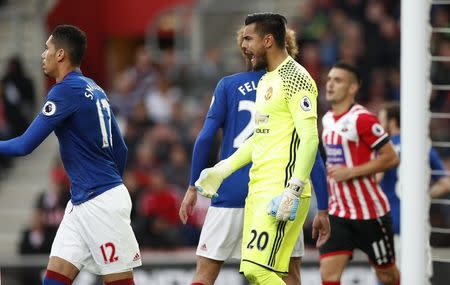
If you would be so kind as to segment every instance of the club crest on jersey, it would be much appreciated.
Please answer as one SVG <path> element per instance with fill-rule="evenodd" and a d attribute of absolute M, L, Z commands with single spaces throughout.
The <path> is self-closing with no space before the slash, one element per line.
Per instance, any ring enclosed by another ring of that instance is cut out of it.
<path fill-rule="evenodd" d="M 301 99 L 300 106 L 304 111 L 310 111 L 312 109 L 312 105 L 310 99 L 306 96 L 305 96 Z"/>
<path fill-rule="evenodd" d="M 383 128 L 380 124 L 377 123 L 372 126 L 372 133 L 376 136 L 380 136 L 384 133 L 384 129 Z"/>
<path fill-rule="evenodd" d="M 42 109 L 42 113 L 47 116 L 49 116 L 53 115 L 56 111 L 56 107 L 55 103 L 51 101 L 47 101 L 43 107 Z"/>
<path fill-rule="evenodd" d="M 273 88 L 271 87 L 269 87 L 266 92 L 265 96 L 265 100 L 269 100 L 272 96 L 273 92 Z"/>

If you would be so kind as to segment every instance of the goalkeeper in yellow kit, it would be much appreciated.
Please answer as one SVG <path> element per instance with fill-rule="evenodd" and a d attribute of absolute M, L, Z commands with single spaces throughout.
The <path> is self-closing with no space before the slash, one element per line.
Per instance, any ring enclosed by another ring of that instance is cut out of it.
<path fill-rule="evenodd" d="M 311 190 L 309 178 L 316 154 L 318 142 L 317 119 L 317 90 L 315 82 L 304 68 L 288 55 L 285 46 L 286 18 L 278 14 L 266 13 L 259 13 L 246 16 L 242 47 L 245 53 L 251 57 L 251 62 L 255 70 L 266 68 L 267 72 L 261 79 L 257 88 L 255 112 L 255 129 L 253 134 L 233 155 L 210 168 L 203 170 L 195 185 L 198 192 L 207 197 L 214 197 L 222 181 L 236 170 L 253 161 L 250 173 L 249 192 L 246 200 L 243 235 L 241 266 L 240 270 L 252 284 L 285 284 L 281 278 L 287 274 L 290 256 L 309 209 Z"/>

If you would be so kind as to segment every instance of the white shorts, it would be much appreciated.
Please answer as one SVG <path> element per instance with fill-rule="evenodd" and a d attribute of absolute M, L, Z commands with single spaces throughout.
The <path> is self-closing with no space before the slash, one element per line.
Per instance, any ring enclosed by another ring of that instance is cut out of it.
<path fill-rule="evenodd" d="M 69 200 L 65 212 L 64 217 L 60 225 L 53 243 L 50 256 L 59 257 L 70 262 L 80 270 L 84 269 L 89 272 L 100 275 L 104 275 L 129 271 L 133 268 L 141 265 L 141 257 L 137 241 L 130 224 L 131 200 L 127 188 L 122 184 L 107 191 L 79 205 L 73 205 Z"/>
<path fill-rule="evenodd" d="M 214 260 L 224 261 L 230 258 L 239 259 L 241 258 L 242 235 L 243 230 L 244 208 L 232 208 L 214 207 L 210 206 L 208 210 L 202 229 L 196 254 Z M 294 257 L 302 257 L 304 254 L 303 232 L 301 232 L 291 256 Z"/>

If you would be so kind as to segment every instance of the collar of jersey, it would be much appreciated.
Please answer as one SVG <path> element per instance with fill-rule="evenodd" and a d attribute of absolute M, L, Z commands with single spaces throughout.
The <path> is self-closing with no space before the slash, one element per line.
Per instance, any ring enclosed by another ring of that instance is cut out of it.
<path fill-rule="evenodd" d="M 277 68 L 272 71 L 267 71 L 267 74 L 274 74 L 276 72 L 291 59 L 292 59 L 291 56 L 288 55 L 286 59 L 281 63 L 277 66 Z"/>

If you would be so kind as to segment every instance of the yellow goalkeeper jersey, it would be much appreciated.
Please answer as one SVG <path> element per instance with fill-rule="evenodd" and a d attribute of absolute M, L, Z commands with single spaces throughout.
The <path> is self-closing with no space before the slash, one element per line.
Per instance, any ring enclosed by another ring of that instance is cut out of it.
<path fill-rule="evenodd" d="M 283 191 L 288 180 L 293 176 L 303 181 L 308 181 L 301 197 L 311 197 L 311 187 L 309 181 L 309 177 L 315 158 L 318 143 L 317 120 L 317 88 L 314 81 L 305 68 L 288 56 L 275 70 L 266 73 L 258 83 L 255 110 L 255 130 L 251 139 L 252 147 L 252 167 L 250 171 L 249 196 L 261 191 L 269 191 L 271 195 Z"/>

